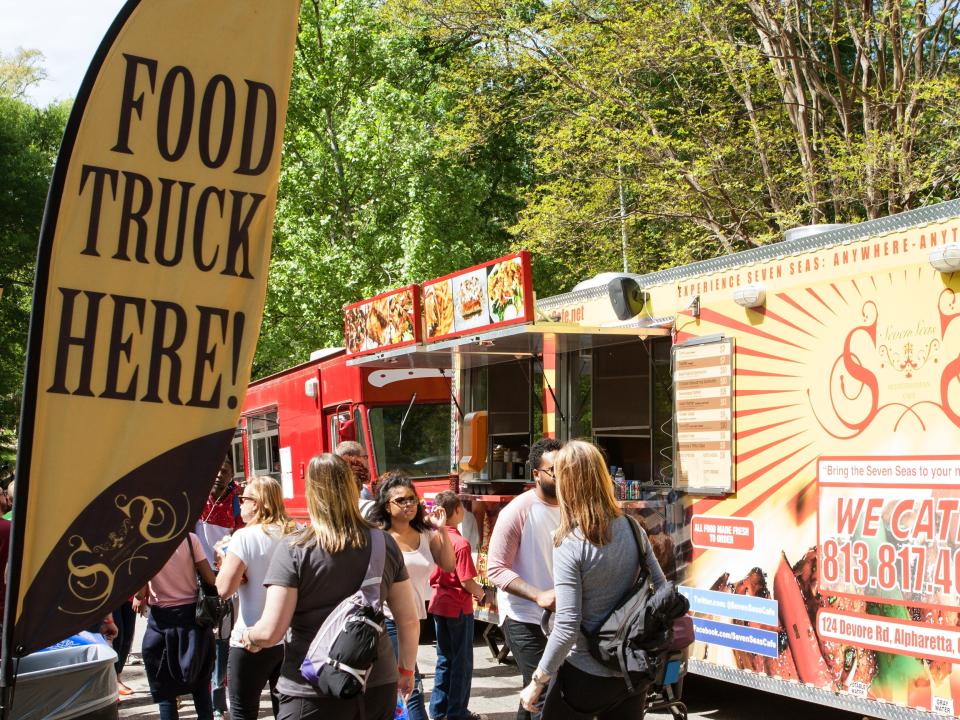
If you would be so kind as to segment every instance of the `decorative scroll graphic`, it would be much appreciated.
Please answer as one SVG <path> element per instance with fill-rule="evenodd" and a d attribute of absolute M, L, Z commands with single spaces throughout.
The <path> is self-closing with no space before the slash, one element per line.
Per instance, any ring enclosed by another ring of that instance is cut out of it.
<path fill-rule="evenodd" d="M 960 427 L 960 413 L 952 403 L 950 391 L 954 381 L 960 382 L 960 356 L 943 365 L 938 383 L 939 397 L 935 400 L 928 397 L 909 402 L 881 402 L 881 388 L 877 372 L 889 369 L 901 375 L 904 380 L 916 380 L 921 370 L 941 364 L 938 355 L 944 350 L 948 328 L 960 312 L 952 312 L 958 304 L 954 290 L 946 287 L 937 298 L 937 313 L 939 317 L 939 338 L 915 338 L 878 344 L 878 322 L 881 316 L 875 301 L 864 301 L 861 311 L 864 324 L 856 326 L 846 334 L 842 351 L 832 364 L 828 380 L 830 388 L 829 398 L 831 422 L 826 421 L 823 414 L 818 412 L 808 389 L 807 394 L 813 414 L 821 428 L 833 438 L 846 440 L 859 436 L 887 410 L 899 410 L 891 429 L 897 431 L 907 417 L 913 418 L 921 430 L 927 430 L 927 423 L 918 411 L 923 406 L 937 407 L 955 426 Z M 829 427 L 838 421 L 846 430 Z M 875 358 L 867 358 L 866 351 L 873 351 Z"/>
<path fill-rule="evenodd" d="M 113 595 L 116 578 L 122 571 L 131 577 L 136 575 L 134 563 L 150 559 L 140 551 L 147 546 L 169 542 L 185 531 L 190 513 L 190 500 L 185 493 L 181 494 L 183 507 L 178 511 L 168 500 L 140 495 L 128 500 L 125 494 L 116 495 L 114 505 L 124 516 L 116 530 L 107 533 L 107 540 L 92 546 L 79 534 L 72 535 L 67 542 L 73 550 L 66 559 L 68 574 L 67 586 L 73 602 L 57 607 L 64 613 L 81 615 L 102 610 Z"/>

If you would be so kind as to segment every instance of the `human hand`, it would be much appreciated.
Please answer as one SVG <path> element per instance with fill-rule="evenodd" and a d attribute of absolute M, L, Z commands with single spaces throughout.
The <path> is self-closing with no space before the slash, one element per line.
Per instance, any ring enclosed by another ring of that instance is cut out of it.
<path fill-rule="evenodd" d="M 256 653 L 263 649 L 261 646 L 253 641 L 250 636 L 250 629 L 243 630 L 241 637 L 241 644 L 245 650 L 251 653 Z"/>
<path fill-rule="evenodd" d="M 136 614 L 144 616 L 147 614 L 148 606 L 149 608 L 146 598 L 141 598 L 135 596 L 132 601 L 132 608 Z"/>
<path fill-rule="evenodd" d="M 437 530 L 444 529 L 446 526 L 447 515 L 442 506 L 434 505 L 427 518 L 431 525 Z"/>
<path fill-rule="evenodd" d="M 414 675 L 408 675 L 400 674 L 398 681 L 398 691 L 406 702 L 414 688 Z"/>
<path fill-rule="evenodd" d="M 118 636 L 119 631 L 111 615 L 107 615 L 101 622 L 99 629 L 100 634 L 108 641 L 111 642 Z"/>
<path fill-rule="evenodd" d="M 536 601 L 539 607 L 546 610 L 555 611 L 556 597 L 554 589 L 538 592 Z"/>
<path fill-rule="evenodd" d="M 532 681 L 522 690 L 520 697 L 520 702 L 522 707 L 529 712 L 534 713 L 539 712 L 538 703 L 541 695 L 545 686 Z"/>

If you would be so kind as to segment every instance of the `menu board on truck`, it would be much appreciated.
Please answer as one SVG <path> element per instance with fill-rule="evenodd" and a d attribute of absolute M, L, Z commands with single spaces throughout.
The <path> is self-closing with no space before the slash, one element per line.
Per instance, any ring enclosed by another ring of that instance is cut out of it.
<path fill-rule="evenodd" d="M 718 338 L 673 347 L 675 448 L 676 468 L 675 476 L 677 487 L 692 493 L 727 493 L 733 490 L 732 444 L 733 440 L 732 393 L 733 365 L 733 340 L 729 338 Z"/>
<path fill-rule="evenodd" d="M 425 341 L 432 342 L 456 337 L 468 333 L 528 322 L 533 319 L 533 295 L 529 253 L 522 251 L 427 282 L 423 284 L 424 331 Z"/>
<path fill-rule="evenodd" d="M 397 348 L 416 344 L 421 341 L 420 314 L 420 287 L 411 284 L 344 307 L 344 341 L 348 355 L 357 355 Z"/>

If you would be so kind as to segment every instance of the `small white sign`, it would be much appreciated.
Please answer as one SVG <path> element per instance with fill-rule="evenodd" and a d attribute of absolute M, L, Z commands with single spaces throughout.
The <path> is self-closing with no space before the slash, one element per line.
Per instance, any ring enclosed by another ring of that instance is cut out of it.
<path fill-rule="evenodd" d="M 283 495 L 284 499 L 289 499 L 294 497 L 291 448 L 288 446 L 279 448 L 279 455 L 281 471 L 281 482 Z"/>

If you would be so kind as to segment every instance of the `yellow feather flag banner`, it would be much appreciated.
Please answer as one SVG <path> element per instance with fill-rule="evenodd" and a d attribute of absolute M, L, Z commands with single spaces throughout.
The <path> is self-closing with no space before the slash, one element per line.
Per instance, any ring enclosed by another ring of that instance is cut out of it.
<path fill-rule="evenodd" d="M 68 123 L 49 193 L 39 248 L 22 417 L 3 659 L 41 649 L 99 621 L 155 575 L 195 523 L 233 435 L 248 382 L 263 309 L 284 129 L 298 19 L 298 0 L 129 0 L 107 33 L 87 73 Z"/>

